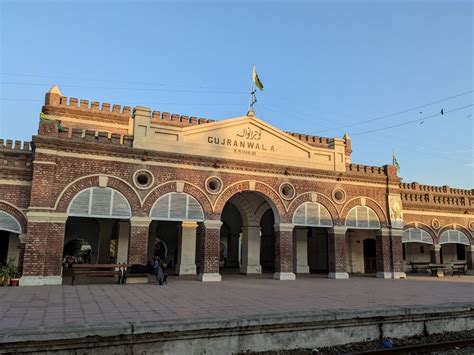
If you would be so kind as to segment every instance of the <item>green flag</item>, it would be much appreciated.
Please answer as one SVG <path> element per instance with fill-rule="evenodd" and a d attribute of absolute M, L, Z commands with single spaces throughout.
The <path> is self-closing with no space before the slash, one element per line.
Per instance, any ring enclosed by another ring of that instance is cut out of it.
<path fill-rule="evenodd" d="M 263 91 L 264 87 L 264 86 L 261 81 L 257 74 L 255 64 L 253 67 L 252 78 L 255 85 L 259 90 Z"/>
<path fill-rule="evenodd" d="M 396 167 L 397 172 L 401 171 L 400 170 L 400 166 L 395 156 L 395 154 L 393 154 L 393 158 L 392 165 Z"/>

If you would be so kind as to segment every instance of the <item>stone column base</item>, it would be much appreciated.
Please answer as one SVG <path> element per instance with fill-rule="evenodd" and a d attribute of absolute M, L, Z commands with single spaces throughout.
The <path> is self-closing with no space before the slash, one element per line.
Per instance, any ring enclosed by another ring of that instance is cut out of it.
<path fill-rule="evenodd" d="M 349 274 L 346 272 L 329 272 L 328 274 L 328 278 L 333 279 L 349 279 Z"/>
<path fill-rule="evenodd" d="M 204 282 L 218 282 L 222 280 L 221 275 L 218 273 L 202 273 L 198 275 L 198 280 Z"/>
<path fill-rule="evenodd" d="M 246 265 L 248 266 L 242 265 L 240 272 L 242 274 L 260 274 L 262 273 L 260 265 Z"/>
<path fill-rule="evenodd" d="M 390 279 L 393 277 L 393 273 L 391 272 L 377 272 L 376 275 L 377 278 Z"/>
<path fill-rule="evenodd" d="M 194 264 L 179 264 L 181 265 L 177 265 L 177 271 L 178 275 L 196 275 L 196 265 Z"/>
<path fill-rule="evenodd" d="M 404 272 L 394 272 L 393 274 L 393 278 L 396 279 L 406 279 L 406 273 Z"/>
<path fill-rule="evenodd" d="M 60 276 L 24 276 L 20 278 L 19 285 L 22 286 L 31 286 L 52 285 L 61 285 L 62 283 L 62 277 Z"/>
<path fill-rule="evenodd" d="M 310 273 L 309 266 L 307 265 L 297 265 L 296 268 L 296 273 L 299 274 L 308 274 Z"/>
<path fill-rule="evenodd" d="M 294 273 L 290 272 L 275 272 L 273 276 L 274 279 L 279 280 L 294 280 L 296 279 L 296 275 Z"/>

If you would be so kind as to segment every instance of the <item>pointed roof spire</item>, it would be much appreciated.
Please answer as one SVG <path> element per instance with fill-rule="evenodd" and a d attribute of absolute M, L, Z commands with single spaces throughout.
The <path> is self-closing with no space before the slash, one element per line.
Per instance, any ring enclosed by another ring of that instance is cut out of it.
<path fill-rule="evenodd" d="M 52 88 L 51 86 L 51 89 L 46 93 L 53 94 L 57 94 L 61 96 L 62 96 L 62 94 L 59 89 L 57 85 L 55 83 L 55 86 L 54 84 Z"/>
<path fill-rule="evenodd" d="M 350 140 L 351 139 L 348 133 L 346 132 L 343 137 L 344 140 Z"/>

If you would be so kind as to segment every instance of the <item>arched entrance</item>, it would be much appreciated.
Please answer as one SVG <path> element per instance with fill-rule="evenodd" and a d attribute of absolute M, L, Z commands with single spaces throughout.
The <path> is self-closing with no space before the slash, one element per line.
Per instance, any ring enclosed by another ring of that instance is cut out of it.
<path fill-rule="evenodd" d="M 201 250 L 197 247 L 197 233 L 198 223 L 204 222 L 204 213 L 201 204 L 192 196 L 186 193 L 171 192 L 158 198 L 151 209 L 150 216 L 152 222 L 149 229 L 148 250 L 148 258 L 151 262 L 155 256 L 165 260 L 168 264 L 170 271 L 174 271 L 179 275 L 192 274 L 196 274 L 196 262 L 200 263 L 200 256 L 195 252 Z"/>
<path fill-rule="evenodd" d="M 0 211 L 0 265 L 4 265 L 11 261 L 15 266 L 18 266 L 20 257 L 20 243 L 19 236 L 22 232 L 21 225 L 17 219 L 10 214 L 4 211 Z"/>
<path fill-rule="evenodd" d="M 467 261 L 466 254 L 466 248 L 470 247 L 470 242 L 468 237 L 464 232 L 457 230 L 452 229 L 444 231 L 440 236 L 439 243 L 441 245 L 440 256 L 441 262 L 446 264 L 454 262 Z"/>
<path fill-rule="evenodd" d="M 431 252 L 433 249 L 434 245 L 432 236 L 425 230 L 420 228 L 409 228 L 404 231 L 402 236 L 403 252 L 403 259 L 405 263 L 405 270 L 412 271 L 412 269 L 410 266 L 411 263 L 431 263 L 429 262 L 436 263 L 436 261 Z"/>
<path fill-rule="evenodd" d="M 63 252 L 63 276 L 70 276 L 70 264 L 79 263 L 105 264 L 110 263 L 127 263 L 130 233 L 130 226 L 131 210 L 128 200 L 117 190 L 107 187 L 92 187 L 81 191 L 74 196 L 69 205 L 67 211 L 68 218 L 66 222 Z"/>
<path fill-rule="evenodd" d="M 241 274 L 261 274 L 262 272 L 275 272 L 275 234 L 274 225 L 276 220 L 280 219 L 275 217 L 275 208 L 270 200 L 261 193 L 253 191 L 243 191 L 234 195 L 227 201 L 221 214 L 221 242 L 223 246 L 222 250 L 226 252 L 225 263 L 225 267 L 228 269 L 240 270 Z"/>
<path fill-rule="evenodd" d="M 380 220 L 374 210 L 367 206 L 363 206 L 359 205 L 354 207 L 349 211 L 344 225 L 348 228 L 346 235 L 347 265 L 347 270 L 351 273 L 359 273 L 363 274 L 370 273 L 378 272 L 376 253 L 377 245 L 376 235 L 381 226 Z M 374 269 L 375 262 L 375 271 Z"/>
<path fill-rule="evenodd" d="M 305 202 L 296 209 L 293 216 L 293 223 L 295 227 L 293 235 L 295 248 L 294 247 L 295 254 L 294 258 L 295 264 L 295 269 L 297 273 L 321 272 L 327 273 L 329 270 L 328 245 L 328 228 L 333 227 L 333 221 L 329 212 L 322 204 L 315 202 Z"/>

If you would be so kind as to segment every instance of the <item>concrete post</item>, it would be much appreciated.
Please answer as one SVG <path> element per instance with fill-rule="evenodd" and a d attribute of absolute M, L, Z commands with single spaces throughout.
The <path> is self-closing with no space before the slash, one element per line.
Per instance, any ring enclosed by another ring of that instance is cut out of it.
<path fill-rule="evenodd" d="M 328 250 L 329 272 L 328 277 L 332 279 L 348 279 L 349 275 L 346 270 L 346 234 L 347 228 L 342 226 L 335 226 L 328 230 Z"/>
<path fill-rule="evenodd" d="M 307 235 L 308 231 L 307 228 L 301 228 L 299 227 L 294 229 L 294 268 L 297 274 L 309 274 L 308 255 L 308 240 Z"/>
<path fill-rule="evenodd" d="M 201 243 L 201 252 L 202 256 L 201 267 L 201 272 L 198 276 L 199 280 L 204 282 L 213 281 L 221 281 L 221 276 L 219 272 L 220 244 L 220 229 L 223 221 L 218 220 L 206 220 L 203 222 L 204 230 L 204 234 Z"/>
<path fill-rule="evenodd" d="M 242 227 L 242 264 L 240 270 L 241 274 L 261 274 L 260 255 L 260 225 L 248 225 Z"/>
<path fill-rule="evenodd" d="M 181 225 L 182 231 L 179 236 L 178 241 L 178 250 L 179 248 L 177 271 L 178 275 L 196 275 L 196 266 L 195 262 L 196 254 L 196 243 L 197 223 L 194 221 L 183 221 Z"/>
<path fill-rule="evenodd" d="M 128 221 L 120 221 L 118 224 L 118 235 L 117 246 L 116 259 L 116 263 L 127 263 L 128 255 L 129 242 L 130 230 L 130 225 Z"/>
<path fill-rule="evenodd" d="M 287 223 L 274 224 L 275 236 L 275 268 L 274 279 L 281 280 L 295 280 L 296 278 L 293 267 L 293 231 L 294 225 Z"/>
<path fill-rule="evenodd" d="M 434 264 L 440 264 L 441 262 L 440 249 L 441 251 L 441 245 L 437 244 L 435 244 L 431 246 L 430 251 L 430 262 Z"/>

